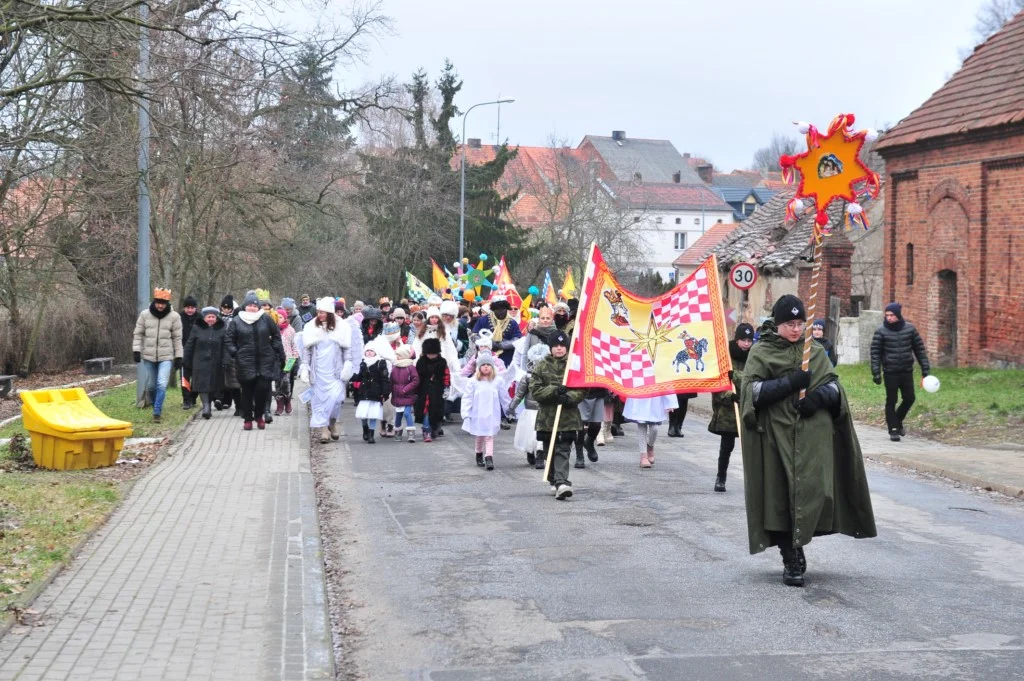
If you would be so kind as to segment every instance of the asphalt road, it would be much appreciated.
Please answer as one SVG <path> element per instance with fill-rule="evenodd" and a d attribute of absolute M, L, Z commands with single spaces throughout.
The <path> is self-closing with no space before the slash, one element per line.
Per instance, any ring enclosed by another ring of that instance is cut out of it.
<path fill-rule="evenodd" d="M 879 538 L 818 537 L 807 548 L 807 587 L 784 587 L 777 550 L 751 557 L 747 551 L 740 457 L 735 453 L 726 494 L 712 492 L 718 443 L 699 414 L 690 414 L 681 440 L 658 439 L 656 468 L 641 471 L 632 426 L 627 425 L 627 437 L 600 449 L 601 461 L 571 475 L 576 494 L 567 502 L 554 501 L 536 471 L 511 449 L 511 432 L 499 435 L 493 473 L 473 465 L 473 440 L 454 425 L 435 443 L 361 443 L 357 422 L 346 422 L 348 437 L 319 451 L 315 459 L 323 505 L 322 517 L 342 677 L 455 681 L 556 679 L 605 680 L 819 679 L 867 681 L 897 679 L 1024 679 L 1024 503 L 868 464 Z"/>

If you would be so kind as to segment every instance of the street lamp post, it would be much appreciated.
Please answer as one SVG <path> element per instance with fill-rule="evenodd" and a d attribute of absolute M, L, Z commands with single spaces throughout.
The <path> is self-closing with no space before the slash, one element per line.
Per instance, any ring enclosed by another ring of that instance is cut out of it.
<path fill-rule="evenodd" d="M 459 262 L 461 263 L 464 257 L 465 190 L 466 148 L 466 120 L 470 111 L 479 106 L 500 104 L 505 103 L 511 103 L 515 101 L 514 99 L 501 99 L 499 100 L 484 102 L 473 105 L 467 109 L 463 116 L 462 136 L 461 141 L 462 148 L 461 169 L 460 208 L 459 253 Z"/>
<path fill-rule="evenodd" d="M 150 46 L 148 29 L 145 25 L 149 16 L 148 6 L 144 0 L 139 7 L 139 18 L 143 24 L 140 31 L 139 80 L 144 94 L 139 100 L 138 197 L 138 254 L 137 287 L 137 314 L 147 307 L 150 298 L 150 196 L 148 182 L 150 131 L 150 120 L 149 103 L 146 98 L 148 87 Z M 137 377 L 137 405 L 144 404 L 148 380 L 148 376 L 143 363 L 139 362 L 136 369 Z"/>

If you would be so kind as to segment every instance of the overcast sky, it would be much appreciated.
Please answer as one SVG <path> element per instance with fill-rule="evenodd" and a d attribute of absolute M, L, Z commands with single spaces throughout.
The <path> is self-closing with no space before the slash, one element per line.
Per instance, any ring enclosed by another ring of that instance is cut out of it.
<path fill-rule="evenodd" d="M 397 33 L 375 45 L 360 78 L 392 73 L 404 79 L 422 65 L 435 79 L 446 57 L 451 59 L 465 83 L 457 103 L 463 111 L 472 103 L 514 96 L 516 103 L 501 107 L 501 137 L 513 144 L 543 145 L 554 135 L 576 145 L 585 134 L 609 135 L 614 128 L 632 137 L 667 138 L 681 151 L 705 154 L 722 170 L 749 166 L 754 149 L 766 144 L 774 131 L 795 136 L 792 120 L 807 120 L 823 128 L 838 112 L 854 112 L 861 127 L 895 124 L 923 102 L 959 67 L 958 50 L 973 45 L 972 28 L 980 0 L 861 0 L 852 3 L 821 0 L 630 0 L 618 2 L 587 0 L 521 0 L 505 3 L 483 0 L 383 0 L 383 10 L 394 19 Z M 497 126 L 496 107 L 479 107 L 469 117 L 466 134 L 492 143 Z"/>

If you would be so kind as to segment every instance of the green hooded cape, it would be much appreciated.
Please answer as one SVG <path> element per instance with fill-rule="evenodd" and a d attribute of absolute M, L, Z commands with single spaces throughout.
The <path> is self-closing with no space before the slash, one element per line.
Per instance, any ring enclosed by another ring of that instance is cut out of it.
<path fill-rule="evenodd" d="M 845 393 L 840 385 L 840 409 L 837 415 L 824 408 L 803 419 L 797 408 L 798 393 L 777 403 L 758 409 L 753 406 L 753 382 L 781 377 L 802 366 L 803 340 L 792 344 L 777 334 L 775 325 L 770 320 L 762 327 L 759 340 L 750 351 L 741 379 L 740 400 L 745 495 L 750 553 L 758 553 L 773 545 L 770 531 L 792 531 L 794 548 L 809 544 L 813 536 L 838 533 L 858 538 L 873 537 L 877 534 L 862 456 Z M 810 391 L 836 378 L 836 374 L 822 347 L 812 342 L 809 368 L 812 374 Z"/>

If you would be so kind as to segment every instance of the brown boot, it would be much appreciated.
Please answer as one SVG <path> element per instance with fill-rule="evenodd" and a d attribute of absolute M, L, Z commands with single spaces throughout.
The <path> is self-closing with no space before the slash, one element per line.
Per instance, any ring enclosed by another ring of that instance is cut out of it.
<path fill-rule="evenodd" d="M 284 397 L 285 414 L 292 414 L 292 397 Z"/>
<path fill-rule="evenodd" d="M 325 444 L 330 442 L 331 438 L 331 433 L 327 427 L 320 427 L 320 443 Z"/>
<path fill-rule="evenodd" d="M 340 438 L 340 434 L 338 426 L 336 419 L 332 418 L 329 421 L 329 425 L 328 429 L 329 437 L 334 440 L 338 440 Z"/>
<path fill-rule="evenodd" d="M 280 416 L 284 413 L 284 409 L 283 398 L 275 397 L 275 407 L 274 416 Z"/>

